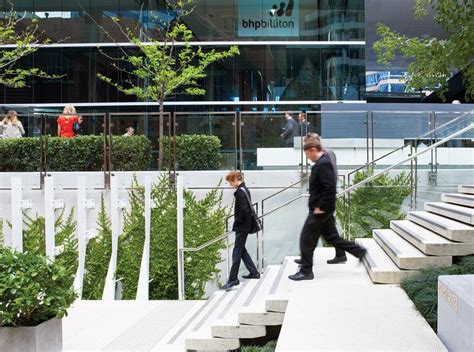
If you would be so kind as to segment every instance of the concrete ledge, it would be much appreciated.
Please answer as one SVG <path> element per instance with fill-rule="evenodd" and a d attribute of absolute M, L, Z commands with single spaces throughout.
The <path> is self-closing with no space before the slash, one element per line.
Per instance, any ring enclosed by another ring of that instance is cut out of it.
<path fill-rule="evenodd" d="M 212 336 L 218 338 L 229 338 L 250 339 L 262 337 L 266 335 L 266 326 L 246 325 L 217 325 L 211 327 Z"/>
<path fill-rule="evenodd" d="M 236 350 L 240 348 L 240 343 L 239 339 L 214 338 L 202 338 L 196 337 L 198 338 L 186 338 L 185 342 L 185 346 L 186 350 L 211 351 L 227 351 Z"/>
<path fill-rule="evenodd" d="M 271 312 L 239 312 L 239 324 L 255 325 L 274 326 L 282 325 L 285 313 Z"/>
<path fill-rule="evenodd" d="M 266 300 L 265 303 L 265 309 L 270 312 L 278 312 L 285 313 L 288 303 L 288 298 L 281 298 L 281 299 L 274 297 L 276 298 L 271 298 Z"/>
<path fill-rule="evenodd" d="M 474 351 L 474 275 L 454 275 L 450 276 L 439 276 L 438 281 L 438 335 L 450 351 L 457 352 Z"/>

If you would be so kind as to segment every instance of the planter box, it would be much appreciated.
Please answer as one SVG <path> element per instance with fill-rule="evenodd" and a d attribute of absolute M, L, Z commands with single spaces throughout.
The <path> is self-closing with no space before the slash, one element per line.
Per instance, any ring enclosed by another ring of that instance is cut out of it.
<path fill-rule="evenodd" d="M 32 351 L 30 352 L 61 351 L 62 349 L 62 321 L 58 319 L 54 318 L 35 326 L 29 327 L 0 327 L 0 351 L 19 352 Z"/>

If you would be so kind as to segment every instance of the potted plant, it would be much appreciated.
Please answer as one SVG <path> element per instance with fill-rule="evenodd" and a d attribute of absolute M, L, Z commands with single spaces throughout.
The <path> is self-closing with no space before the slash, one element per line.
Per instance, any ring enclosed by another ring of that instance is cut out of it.
<path fill-rule="evenodd" d="M 0 351 L 62 351 L 62 324 L 60 319 L 67 314 L 67 309 L 75 300 L 76 294 L 70 284 L 72 273 L 59 264 L 49 261 L 46 257 L 29 252 L 21 253 L 0 245 Z"/>

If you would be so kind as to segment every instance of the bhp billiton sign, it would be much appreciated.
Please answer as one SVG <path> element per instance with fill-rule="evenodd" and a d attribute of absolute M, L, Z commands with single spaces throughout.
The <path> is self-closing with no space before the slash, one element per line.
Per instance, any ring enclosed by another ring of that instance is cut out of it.
<path fill-rule="evenodd" d="M 299 36 L 299 17 L 298 0 L 238 0 L 238 37 L 258 36 L 277 37 L 284 37 Z"/>

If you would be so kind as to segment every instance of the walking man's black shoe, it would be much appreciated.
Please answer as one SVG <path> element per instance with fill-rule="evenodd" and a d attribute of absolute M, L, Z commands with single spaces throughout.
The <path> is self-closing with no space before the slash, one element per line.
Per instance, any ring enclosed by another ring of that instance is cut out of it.
<path fill-rule="evenodd" d="M 294 262 L 299 265 L 303 264 L 302 263 L 302 261 L 299 257 L 298 259 L 295 259 Z"/>
<path fill-rule="evenodd" d="M 361 247 L 361 251 L 359 255 L 357 256 L 359 260 L 359 262 L 363 262 L 362 261 L 364 258 L 367 252 L 367 249 L 363 247 Z"/>
<path fill-rule="evenodd" d="M 224 285 L 220 288 L 223 290 L 228 290 L 235 286 L 239 285 L 239 283 L 240 283 L 238 279 L 237 280 L 229 281 Z"/>
<path fill-rule="evenodd" d="M 259 273 L 255 273 L 257 274 L 253 274 L 243 275 L 242 278 L 245 279 L 260 279 L 260 277 L 261 277 Z"/>
<path fill-rule="evenodd" d="M 327 260 L 327 264 L 335 264 L 346 263 L 347 261 L 347 257 L 345 256 L 341 257 L 337 257 L 336 255 L 336 257 L 330 260 Z"/>
<path fill-rule="evenodd" d="M 291 275 L 288 276 L 288 278 L 295 281 L 310 280 L 314 279 L 314 275 L 311 271 L 311 273 L 304 273 L 300 271 L 295 274 Z"/>

